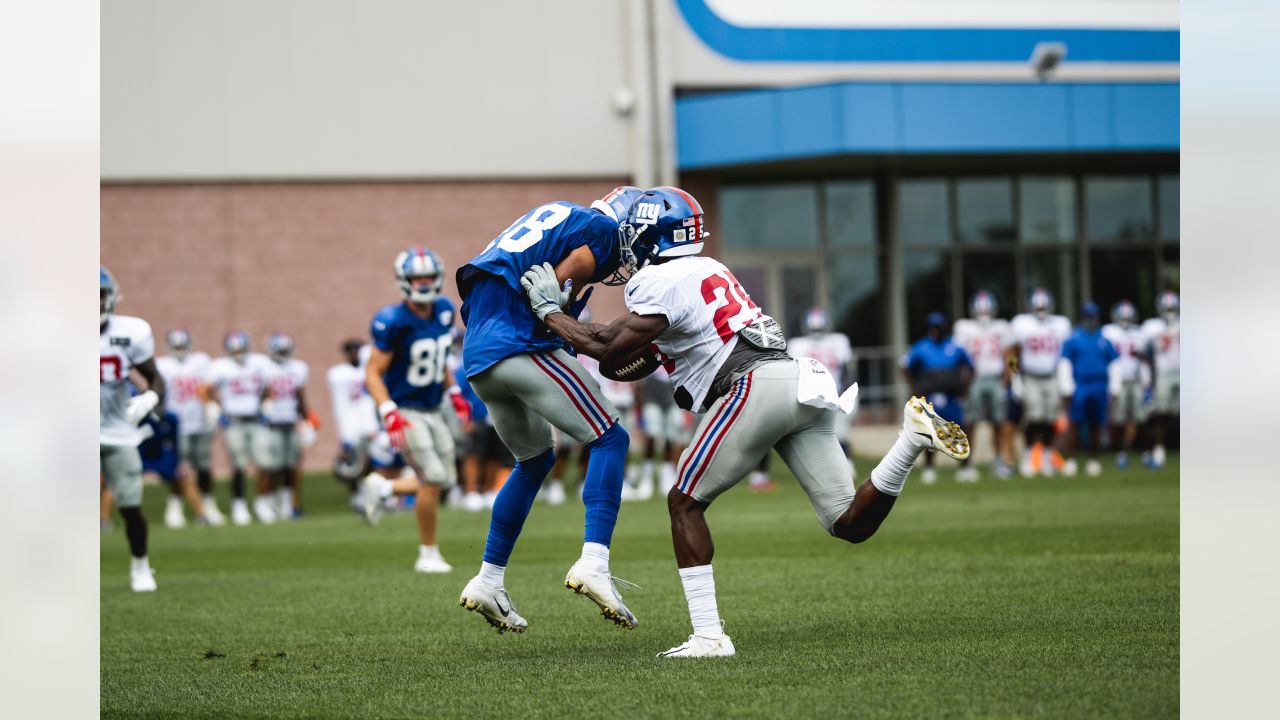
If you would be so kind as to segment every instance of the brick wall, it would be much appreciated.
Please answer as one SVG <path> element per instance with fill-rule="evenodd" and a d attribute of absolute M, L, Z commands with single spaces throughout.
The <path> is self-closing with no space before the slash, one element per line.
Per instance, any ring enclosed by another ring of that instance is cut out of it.
<path fill-rule="evenodd" d="M 325 422 L 318 444 L 305 453 L 308 468 L 328 467 L 336 452 L 337 442 L 324 375 L 327 368 L 340 360 L 339 343 L 349 337 L 367 338 L 369 319 L 379 306 L 400 301 L 391 266 L 397 253 L 409 245 L 424 244 L 440 254 L 448 267 L 445 294 L 457 301 L 452 271 L 479 252 L 497 234 L 527 210 L 548 200 L 563 199 L 584 203 L 601 196 L 623 181 L 590 181 L 137 185 L 106 185 L 101 189 L 101 260 L 116 276 L 123 289 L 119 312 L 150 320 L 160 345 L 165 330 L 183 326 L 192 332 L 195 349 L 220 355 L 222 334 L 235 327 L 250 331 L 257 351 L 264 349 L 266 335 L 275 329 L 292 334 L 297 342 L 297 355 L 312 366 L 307 395 Z M 592 298 L 595 319 L 609 320 L 624 311 L 620 290 L 600 287 Z M 214 452 L 219 471 L 227 468 L 221 447 Z"/>

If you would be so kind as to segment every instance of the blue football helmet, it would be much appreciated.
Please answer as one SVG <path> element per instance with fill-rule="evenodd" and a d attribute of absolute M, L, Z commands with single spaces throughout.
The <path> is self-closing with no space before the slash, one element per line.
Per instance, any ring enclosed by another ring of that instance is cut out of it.
<path fill-rule="evenodd" d="M 105 323 L 110 315 L 114 312 L 116 304 L 120 298 L 119 287 L 113 275 L 104 267 L 100 265 L 100 324 Z"/>
<path fill-rule="evenodd" d="M 1031 293 L 1029 299 L 1029 305 L 1032 311 L 1036 314 L 1042 316 L 1046 315 L 1052 312 L 1054 303 L 1052 295 L 1045 288 L 1037 287 Z"/>
<path fill-rule="evenodd" d="M 826 312 L 820 307 L 815 306 L 808 311 L 805 318 L 805 326 L 808 333 L 817 334 L 825 332 L 828 327 L 828 320 Z"/>
<path fill-rule="evenodd" d="M 994 296 L 989 292 L 985 290 L 979 290 L 972 298 L 970 306 L 971 315 L 976 318 L 990 318 L 995 317 L 997 306 Z"/>
<path fill-rule="evenodd" d="M 1175 317 L 1179 315 L 1180 311 L 1180 302 L 1178 294 L 1172 291 L 1164 291 L 1158 296 L 1157 303 L 1158 312 L 1162 315 L 1168 317 Z"/>
<path fill-rule="evenodd" d="M 620 186 L 615 188 L 603 198 L 593 201 L 590 207 L 604 214 L 620 224 L 618 236 L 620 250 L 619 257 L 619 263 L 609 277 L 602 281 L 605 285 L 615 286 L 624 284 L 629 279 L 629 275 L 623 273 L 623 267 L 622 256 L 626 254 L 622 248 L 629 246 L 629 235 L 621 230 L 622 225 L 626 223 L 632 205 L 638 197 L 644 193 L 643 189 L 633 186 Z"/>
<path fill-rule="evenodd" d="M 287 334 L 279 332 L 274 332 L 269 336 L 268 343 L 268 351 L 272 358 L 280 361 L 289 358 L 293 353 L 295 345 L 292 337 Z"/>
<path fill-rule="evenodd" d="M 233 330 L 228 332 L 224 339 L 224 349 L 229 355 L 236 356 L 243 355 L 249 351 L 251 343 L 248 333 L 242 330 Z"/>
<path fill-rule="evenodd" d="M 403 296 L 411 302 L 425 305 L 434 301 L 438 296 L 444 284 L 444 263 L 436 253 L 423 247 L 411 247 L 398 255 L 395 261 L 395 271 L 397 284 Z M 416 287 L 412 281 L 419 278 L 430 278 L 431 282 L 426 288 Z"/>
<path fill-rule="evenodd" d="M 1129 300 L 1121 300 L 1113 307 L 1111 315 L 1112 321 L 1124 327 L 1135 323 L 1137 319 L 1137 312 L 1135 306 Z"/>
<path fill-rule="evenodd" d="M 638 197 L 631 207 L 626 220 L 620 227 L 623 234 L 622 265 L 621 269 L 632 275 L 656 258 L 666 259 L 697 254 L 703 249 L 704 241 L 711 234 L 705 230 L 702 207 L 692 196 L 677 187 L 661 186 L 647 191 Z"/>

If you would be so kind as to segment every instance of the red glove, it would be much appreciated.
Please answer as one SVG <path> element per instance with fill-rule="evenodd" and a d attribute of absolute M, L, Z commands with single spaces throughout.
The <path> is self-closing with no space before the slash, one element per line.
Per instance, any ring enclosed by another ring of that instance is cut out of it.
<path fill-rule="evenodd" d="M 459 388 L 455 386 L 449 390 L 448 394 L 458 418 L 464 426 L 470 423 L 472 411 L 470 403 L 462 394 Z"/>
<path fill-rule="evenodd" d="M 403 449 L 406 443 L 405 430 L 411 426 L 393 403 L 389 401 L 378 408 L 381 412 L 385 431 L 387 432 L 390 443 L 394 449 L 399 450 Z"/>

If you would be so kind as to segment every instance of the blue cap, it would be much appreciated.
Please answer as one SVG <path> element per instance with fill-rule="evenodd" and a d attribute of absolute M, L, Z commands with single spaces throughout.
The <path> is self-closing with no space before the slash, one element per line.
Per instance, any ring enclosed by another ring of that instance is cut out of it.
<path fill-rule="evenodd" d="M 926 319 L 926 324 L 928 327 L 941 326 L 945 326 L 947 323 L 946 316 L 940 312 L 931 312 Z"/>
<path fill-rule="evenodd" d="M 1082 307 L 1081 314 L 1085 317 L 1095 317 L 1100 315 L 1100 308 L 1094 301 L 1087 301 Z"/>

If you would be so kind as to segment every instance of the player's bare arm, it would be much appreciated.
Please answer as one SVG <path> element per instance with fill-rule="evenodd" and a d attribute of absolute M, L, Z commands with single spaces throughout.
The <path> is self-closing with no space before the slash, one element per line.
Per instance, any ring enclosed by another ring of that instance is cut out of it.
<path fill-rule="evenodd" d="M 570 298 L 576 298 L 578 294 L 588 286 L 596 270 L 595 256 L 589 247 L 581 246 L 572 251 L 567 257 L 556 266 L 555 273 L 559 286 L 563 287 L 566 281 L 572 280 Z"/>
<path fill-rule="evenodd" d="M 146 382 L 149 390 L 155 392 L 159 403 L 163 403 L 165 392 L 165 385 L 163 377 L 158 371 L 153 357 L 137 365 L 136 369 Z"/>
<path fill-rule="evenodd" d="M 380 405 L 390 400 L 390 395 L 383 378 L 389 367 L 392 359 L 392 354 L 375 346 L 371 346 L 371 351 L 366 366 L 366 386 L 370 395 L 374 400 L 376 404 Z"/>
<path fill-rule="evenodd" d="M 661 315 L 639 315 L 631 313 L 620 317 L 608 325 L 582 323 L 563 312 L 547 316 L 545 323 L 549 329 L 567 341 L 579 352 L 599 360 L 627 357 L 646 348 L 668 328 L 668 319 Z"/>

